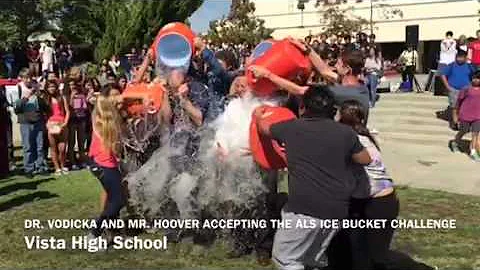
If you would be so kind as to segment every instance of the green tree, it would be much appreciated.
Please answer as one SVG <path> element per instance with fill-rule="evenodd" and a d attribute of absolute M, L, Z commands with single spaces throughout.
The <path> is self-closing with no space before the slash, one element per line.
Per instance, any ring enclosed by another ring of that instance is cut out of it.
<path fill-rule="evenodd" d="M 265 39 L 269 38 L 273 31 L 272 29 L 266 28 L 264 20 L 254 17 L 255 8 L 255 4 L 247 0 L 238 0 L 232 2 L 231 12 L 227 18 L 222 19 L 210 22 L 210 28 L 208 32 L 207 37 L 214 45 L 220 45 L 223 43 L 231 43 L 235 44 L 246 43 L 253 46 Z"/>
<path fill-rule="evenodd" d="M 44 15 L 50 11 L 46 9 L 48 7 L 47 2 L 56 0 L 4 0 L 0 2 L 0 35 L 2 38 L 0 42 L 0 46 L 5 47 L 9 47 L 18 46 L 24 43 L 28 35 L 33 32 L 45 29 L 48 29 L 52 27 Z"/>
<path fill-rule="evenodd" d="M 368 24 L 370 32 L 374 33 L 374 25 L 375 23 L 373 19 L 374 11 L 378 12 L 378 15 L 384 19 L 390 19 L 396 17 L 403 17 L 403 13 L 399 8 L 395 8 L 388 4 L 382 3 L 382 0 L 355 0 L 355 4 L 364 3 L 370 3 L 370 15 L 368 20 L 357 16 L 352 16 L 347 14 L 347 11 L 352 11 L 356 8 L 354 4 L 346 9 L 339 9 L 337 5 L 343 4 L 347 4 L 348 0 L 316 0 L 315 6 L 324 9 L 324 13 L 333 13 L 331 14 L 324 14 L 324 20 L 329 24 L 326 29 L 328 33 L 335 33 L 335 31 L 339 31 L 343 33 L 349 33 L 356 32 L 359 30 L 366 30 Z M 297 0 L 303 4 L 310 1 L 308 0 Z M 339 19 L 341 23 L 332 23 Z M 335 29 L 330 30 L 331 26 Z M 342 30 L 337 28 L 341 26 Z"/>
<path fill-rule="evenodd" d="M 328 35 L 348 34 L 355 33 L 368 29 L 369 21 L 363 18 L 356 16 L 351 15 L 347 13 L 347 10 L 343 10 L 336 6 L 331 6 L 326 9 L 323 13 L 323 17 L 325 25 L 326 25 L 323 30 Z"/>
<path fill-rule="evenodd" d="M 95 57 L 98 61 L 111 55 L 127 52 L 131 46 L 138 46 L 144 44 L 150 44 L 161 27 L 166 24 L 173 21 L 184 21 L 202 4 L 202 0 L 165 1 L 109 0 L 92 0 L 88 1 L 80 0 L 65 0 L 66 3 L 62 17 L 62 28 L 65 35 L 71 39 L 80 42 L 95 44 Z"/>
<path fill-rule="evenodd" d="M 136 0 L 1 0 L 0 5 L 0 34 L 2 38 L 0 46 L 17 46 L 24 43 L 28 35 L 35 31 L 50 30 L 54 29 L 70 41 L 76 43 L 88 43 L 95 46 L 95 55 L 97 60 L 116 54 L 125 52 L 134 45 L 150 44 L 161 27 L 167 23 L 174 21 L 184 21 L 202 4 L 203 0 L 187 0 L 177 1 L 155 0 L 144 1 Z"/>

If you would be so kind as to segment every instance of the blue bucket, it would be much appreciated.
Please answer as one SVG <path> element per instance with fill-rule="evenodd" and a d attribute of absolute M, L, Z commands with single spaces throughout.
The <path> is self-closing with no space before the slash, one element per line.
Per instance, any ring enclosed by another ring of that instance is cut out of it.
<path fill-rule="evenodd" d="M 163 36 L 159 41 L 156 49 L 157 51 L 157 62 L 171 68 L 188 68 L 192 55 L 192 49 L 190 44 L 188 40 L 184 37 L 178 34 L 173 33 Z"/>
<path fill-rule="evenodd" d="M 269 41 L 263 41 L 257 45 L 254 49 L 252 53 L 252 56 L 253 60 L 261 56 L 266 52 L 273 46 L 273 42 Z"/>

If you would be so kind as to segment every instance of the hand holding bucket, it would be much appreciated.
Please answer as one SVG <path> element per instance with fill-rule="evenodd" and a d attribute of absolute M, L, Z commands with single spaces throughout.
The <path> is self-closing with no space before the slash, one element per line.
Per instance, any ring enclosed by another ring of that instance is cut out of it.
<path fill-rule="evenodd" d="M 256 163 L 264 169 L 280 169 L 286 167 L 286 158 L 283 147 L 280 146 L 276 141 L 269 138 L 259 132 L 257 128 L 257 116 L 253 113 L 250 128 L 250 144 L 251 152 Z M 281 107 L 262 106 L 256 110 L 261 110 L 261 119 L 267 123 L 269 127 L 274 124 L 291 120 L 296 118 L 294 114 L 289 109 Z"/>
<path fill-rule="evenodd" d="M 156 83 L 151 84 L 141 83 L 128 85 L 122 94 L 122 96 L 125 101 L 127 108 L 128 113 L 133 116 L 142 115 L 146 113 L 153 113 L 158 112 L 161 108 L 164 98 L 165 90 L 162 84 Z M 139 103 L 138 100 L 142 100 L 144 102 Z"/>
<path fill-rule="evenodd" d="M 185 24 L 178 22 L 174 22 L 166 25 L 159 31 L 151 47 L 152 58 L 158 63 L 170 68 L 188 68 L 192 56 L 195 52 L 194 40 L 195 36 L 194 32 Z"/>
<path fill-rule="evenodd" d="M 260 66 L 268 70 L 272 73 L 278 76 L 292 81 L 296 76 L 301 75 L 306 78 L 310 74 L 311 68 L 311 63 L 308 57 L 304 55 L 303 51 L 297 47 L 296 43 L 292 43 L 290 39 L 285 39 L 272 45 L 270 49 L 253 61 L 252 65 Z M 247 69 L 247 79 L 249 84 L 257 96 L 271 96 L 277 87 L 276 85 L 266 78 L 256 79 L 252 71 Z"/>

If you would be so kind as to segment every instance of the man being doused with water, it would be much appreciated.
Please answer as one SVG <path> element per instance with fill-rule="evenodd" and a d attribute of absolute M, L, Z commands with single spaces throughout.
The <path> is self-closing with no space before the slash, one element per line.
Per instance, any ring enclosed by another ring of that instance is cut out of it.
<path fill-rule="evenodd" d="M 197 184 L 197 179 L 200 169 L 197 165 L 197 154 L 201 137 L 198 130 L 204 124 L 204 117 L 207 113 L 209 105 L 209 95 L 208 88 L 204 85 L 195 81 L 188 81 L 186 74 L 183 70 L 177 69 L 169 72 L 167 79 L 165 100 L 162 105 L 161 116 L 168 125 L 169 133 L 167 140 L 139 170 L 127 176 L 129 184 L 130 194 L 132 203 L 138 207 L 139 213 L 147 218 L 174 218 L 179 216 L 183 218 L 198 218 L 198 209 L 193 201 L 192 193 Z M 170 240 L 174 242 L 173 235 Z"/>
<path fill-rule="evenodd" d="M 215 139 L 206 141 L 209 147 L 208 155 L 215 151 L 218 161 L 215 165 L 218 171 L 216 181 L 209 181 L 203 186 L 205 193 L 212 189 L 221 190 L 213 199 L 216 203 L 210 203 L 217 208 L 207 207 L 210 211 L 220 218 L 251 219 L 280 219 L 280 211 L 275 211 L 277 202 L 276 171 L 265 171 L 256 166 L 250 154 L 249 143 L 249 131 L 251 116 L 255 108 L 263 104 L 275 105 L 279 102 L 278 97 L 275 101 L 269 100 L 262 100 L 254 97 L 248 84 L 245 76 L 237 76 L 233 82 L 230 89 L 228 104 L 224 112 L 212 125 L 215 131 Z M 237 258 L 255 251 L 260 264 L 265 264 L 270 261 L 274 230 L 269 226 L 265 228 L 240 228 L 232 230 L 232 250 L 226 255 L 231 258 Z"/>

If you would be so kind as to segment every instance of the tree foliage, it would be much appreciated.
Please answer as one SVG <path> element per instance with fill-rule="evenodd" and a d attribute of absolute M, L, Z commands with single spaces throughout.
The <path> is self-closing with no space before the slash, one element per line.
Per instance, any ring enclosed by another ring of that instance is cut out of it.
<path fill-rule="evenodd" d="M 380 17 L 383 19 L 391 19 L 395 17 L 403 17 L 403 13 L 400 9 L 395 8 L 388 4 L 382 3 L 382 0 L 355 0 L 352 6 L 342 9 L 338 8 L 340 4 L 348 4 L 349 0 L 316 0 L 315 7 L 323 9 L 323 20 L 327 25 L 324 30 L 329 34 L 347 33 L 349 34 L 368 29 L 373 32 L 375 22 L 373 19 L 373 12 L 377 13 L 376 17 Z M 350 11 L 355 10 L 355 4 L 365 3 L 366 2 L 371 5 L 370 18 L 368 19 L 352 15 Z M 309 2 L 309 0 L 298 0 L 300 5 Z"/>
<path fill-rule="evenodd" d="M 231 11 L 228 17 L 210 23 L 210 28 L 208 32 L 207 37 L 214 45 L 220 45 L 223 43 L 231 44 L 231 43 L 235 44 L 246 43 L 253 46 L 265 39 L 269 38 L 273 31 L 272 29 L 266 28 L 264 20 L 258 18 L 254 16 L 255 8 L 255 4 L 247 0 L 238 0 L 236 1 L 232 1 Z"/>
<path fill-rule="evenodd" d="M 62 28 L 67 36 L 74 40 L 90 43 L 96 45 L 95 58 L 100 60 L 114 54 L 119 54 L 125 52 L 132 46 L 139 46 L 143 44 L 150 44 L 161 27 L 166 24 L 173 21 L 184 21 L 202 4 L 203 0 L 163 1 L 159 0 L 155 1 L 120 0 L 92 0 L 88 1 L 80 0 L 64 0 L 69 2 L 66 11 L 62 20 Z M 74 28 L 76 32 L 69 30 Z"/>
<path fill-rule="evenodd" d="M 326 25 L 323 30 L 328 36 L 333 34 L 338 35 L 357 33 L 367 29 L 370 23 L 369 20 L 356 16 L 348 14 L 347 10 L 343 10 L 336 6 L 334 7 L 328 7 L 323 13 L 323 17 L 325 25 Z"/>
<path fill-rule="evenodd" d="M 126 52 L 130 46 L 146 44 L 150 44 L 161 27 L 167 23 L 174 21 L 184 21 L 202 4 L 203 0 L 187 0 L 177 1 L 155 0 L 28 0 L 1 0 L 0 5 L 0 34 L 2 38 L 0 45 L 7 46 L 17 46 L 24 43 L 28 35 L 35 31 L 54 30 L 74 43 L 88 43 L 95 46 L 95 54 L 97 61 L 115 53 Z"/>
<path fill-rule="evenodd" d="M 30 33 L 44 29 L 48 29 L 51 27 L 43 14 L 48 12 L 46 2 L 53 0 L 4 0 L 0 2 L 0 35 L 2 38 L 0 41 L 0 46 L 5 47 L 14 47 L 22 44 Z"/>

